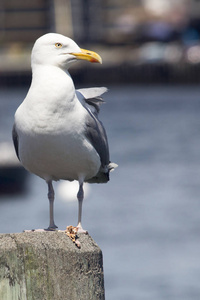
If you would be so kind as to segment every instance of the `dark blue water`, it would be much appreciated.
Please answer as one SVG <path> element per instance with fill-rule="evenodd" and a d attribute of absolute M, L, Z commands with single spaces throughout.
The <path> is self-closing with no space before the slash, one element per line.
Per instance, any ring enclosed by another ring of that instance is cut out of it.
<path fill-rule="evenodd" d="M 159 300 L 163 299 L 176 300 L 187 300 L 200 299 L 200 143 L 200 87 L 133 87 L 111 87 L 105 98 L 108 103 L 102 106 L 101 117 L 106 127 L 110 144 L 111 159 L 120 165 L 111 175 L 111 181 L 105 185 L 91 185 L 84 203 L 83 212 L 83 225 L 103 250 L 106 294 L 106 300 Z M 34 176 L 29 176 L 27 191 L 24 195 L 1 196 L 0 207 L 0 232 L 20 232 L 25 229 L 48 227 L 48 211 L 47 190 L 45 182 Z M 12 126 L 12 116 L 15 110 L 26 94 L 27 89 L 19 90 L 0 90 L 0 140 L 10 140 L 9 132 Z M 59 183 L 55 184 L 57 197 L 55 205 L 55 219 L 58 226 L 62 229 L 71 224 L 76 225 L 77 219 L 77 201 L 67 201 L 70 197 L 66 191 L 66 198 L 61 191 Z"/>

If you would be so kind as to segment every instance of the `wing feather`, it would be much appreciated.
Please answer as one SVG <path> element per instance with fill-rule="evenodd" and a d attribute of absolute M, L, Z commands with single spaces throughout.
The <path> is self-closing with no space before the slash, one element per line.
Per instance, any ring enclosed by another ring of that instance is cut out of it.
<path fill-rule="evenodd" d="M 16 154 L 19 160 L 20 160 L 19 155 L 19 145 L 18 136 L 16 128 L 16 126 L 14 123 L 12 131 L 12 137 L 14 146 L 16 153 Z"/>
<path fill-rule="evenodd" d="M 90 142 L 93 146 L 99 155 L 101 162 L 101 167 L 98 174 L 93 178 L 87 181 L 91 183 L 94 182 L 107 182 L 109 179 L 109 173 L 110 169 L 109 164 L 110 164 L 109 153 L 109 148 L 108 141 L 105 129 L 102 123 L 98 118 L 98 114 L 100 110 L 100 105 L 104 102 L 101 96 L 103 93 L 107 91 L 107 88 L 91 88 L 87 89 L 81 89 L 76 91 L 79 99 L 82 104 L 87 111 L 88 112 L 87 117 L 85 131 L 85 135 Z"/>

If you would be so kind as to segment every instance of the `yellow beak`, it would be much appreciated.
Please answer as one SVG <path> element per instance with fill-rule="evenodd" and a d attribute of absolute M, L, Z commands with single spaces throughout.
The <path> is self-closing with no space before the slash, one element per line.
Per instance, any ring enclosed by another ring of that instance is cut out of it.
<path fill-rule="evenodd" d="M 100 56 L 96 52 L 88 50 L 82 49 L 81 48 L 81 52 L 77 53 L 70 53 L 73 55 L 78 59 L 82 60 L 86 60 L 91 62 L 94 63 L 98 63 L 102 64 L 102 60 Z"/>

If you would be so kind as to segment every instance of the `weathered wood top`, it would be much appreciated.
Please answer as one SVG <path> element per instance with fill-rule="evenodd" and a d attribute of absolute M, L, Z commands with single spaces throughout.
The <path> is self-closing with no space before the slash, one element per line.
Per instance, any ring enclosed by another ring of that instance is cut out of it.
<path fill-rule="evenodd" d="M 103 269 L 102 252 L 98 246 L 89 235 L 80 234 L 79 239 L 81 246 L 80 250 L 64 232 L 25 232 L 25 233 L 5 234 L 0 234 L 0 298 L 5 300 L 9 299 L 18 300 L 32 299 L 43 300 L 63 299 L 78 300 L 104 300 L 104 286 Z"/>

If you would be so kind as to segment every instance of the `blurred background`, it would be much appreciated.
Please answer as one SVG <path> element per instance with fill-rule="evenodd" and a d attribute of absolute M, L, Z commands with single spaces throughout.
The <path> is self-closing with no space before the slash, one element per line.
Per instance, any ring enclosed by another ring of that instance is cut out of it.
<path fill-rule="evenodd" d="M 0 229 L 0 233 L 20 232 L 27 229 L 48 227 L 48 211 L 47 188 L 45 182 L 39 178 L 26 172 L 17 161 L 12 144 L 11 134 L 15 111 L 25 97 L 31 82 L 30 54 L 34 41 L 40 36 L 48 32 L 57 32 L 73 38 L 81 47 L 96 51 L 102 56 L 103 65 L 94 65 L 82 62 L 71 67 L 70 71 L 77 88 L 106 85 L 110 90 L 105 96 L 106 104 L 102 106 L 100 117 L 106 128 L 110 145 L 111 160 L 120 165 L 111 175 L 111 181 L 105 185 L 85 185 L 86 195 L 83 208 L 83 225 L 103 250 L 106 294 L 106 300 L 152 299 L 189 300 L 200 299 L 200 261 L 199 257 L 200 247 L 200 126 L 200 0 L 72 0 L 36 0 L 32 1 L 14 0 L 0 0 Z M 77 216 L 76 183 L 56 183 L 55 220 L 61 230 L 71 224 L 75 226 Z"/>

